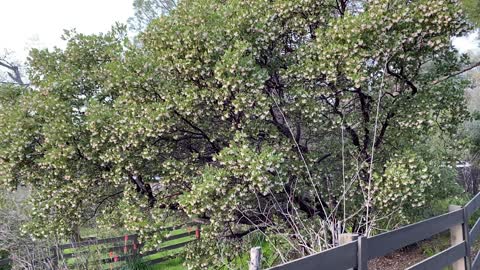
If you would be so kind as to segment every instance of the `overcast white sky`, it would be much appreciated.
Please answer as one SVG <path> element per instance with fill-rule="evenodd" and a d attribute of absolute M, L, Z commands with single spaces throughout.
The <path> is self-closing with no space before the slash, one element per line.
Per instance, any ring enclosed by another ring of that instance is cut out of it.
<path fill-rule="evenodd" d="M 5 49 L 14 50 L 19 61 L 25 61 L 28 49 L 32 47 L 45 47 L 62 46 L 63 42 L 60 38 L 64 29 L 69 29 L 76 28 L 78 32 L 86 33 L 88 34 L 108 31 L 114 22 L 121 22 L 125 23 L 128 18 L 133 15 L 132 0 L 0 0 L 0 54 Z M 455 45 L 463 52 L 471 50 L 478 50 L 479 42 L 472 37 L 458 39 L 454 41 Z"/>
<path fill-rule="evenodd" d="M 471 52 L 480 53 L 480 40 L 479 36 L 480 32 L 476 31 L 478 32 L 473 33 L 468 36 L 454 39 L 453 42 L 454 46 L 456 46 L 459 51 L 465 53 Z"/>
<path fill-rule="evenodd" d="M 78 32 L 87 33 L 107 32 L 116 21 L 125 23 L 128 18 L 133 15 L 133 0 L 0 0 L 0 54 L 5 49 L 9 49 L 14 50 L 19 58 L 24 58 L 27 54 L 26 49 L 30 47 L 50 47 L 62 45 L 62 41 L 60 37 L 63 33 L 63 29 L 71 29 L 76 28 Z"/>

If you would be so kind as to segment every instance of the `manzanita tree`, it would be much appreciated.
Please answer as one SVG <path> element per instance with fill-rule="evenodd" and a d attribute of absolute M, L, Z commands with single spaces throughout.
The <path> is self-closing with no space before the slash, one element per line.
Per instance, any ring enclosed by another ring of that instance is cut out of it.
<path fill-rule="evenodd" d="M 202 237 L 189 256 L 189 266 L 199 268 L 229 260 L 244 237 L 255 231 L 264 234 L 285 261 L 293 254 L 309 254 L 335 244 L 337 232 L 346 231 L 370 233 L 389 222 L 408 219 L 408 209 L 420 208 L 443 189 L 442 169 L 452 165 L 452 158 L 444 155 L 452 145 L 442 146 L 441 151 L 433 150 L 426 144 L 432 137 L 453 136 L 458 124 L 467 117 L 463 99 L 464 81 L 450 75 L 462 68 L 467 59 L 459 59 L 450 42 L 451 38 L 463 34 L 468 28 L 457 0 L 248 0 L 183 0 L 174 10 L 152 22 L 139 37 L 140 45 L 129 42 L 123 27 L 115 27 L 109 34 L 88 36 L 67 32 L 68 46 L 64 49 L 31 51 L 30 80 L 34 88 L 12 101 L 0 111 L 0 179 L 2 186 L 30 185 L 34 187 L 32 222 L 24 229 L 36 237 L 68 233 L 92 218 L 106 225 L 121 225 L 144 234 L 153 246 L 162 241 L 162 234 L 154 233 L 170 219 L 193 219 L 204 222 Z"/>

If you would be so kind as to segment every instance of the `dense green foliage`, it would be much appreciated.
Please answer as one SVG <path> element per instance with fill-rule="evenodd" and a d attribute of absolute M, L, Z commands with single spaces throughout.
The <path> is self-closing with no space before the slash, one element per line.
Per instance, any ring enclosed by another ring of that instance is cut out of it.
<path fill-rule="evenodd" d="M 115 27 L 109 34 L 89 36 L 67 32 L 67 49 L 32 50 L 30 62 L 30 80 L 34 89 L 15 96 L 2 96 L 0 118 L 0 184 L 13 188 L 20 184 L 34 185 L 33 220 L 25 229 L 37 238 L 51 234 L 65 235 L 92 218 L 108 226 L 122 226 L 145 234 L 154 246 L 162 241 L 162 234 L 148 234 L 164 224 L 167 217 L 200 219 L 206 222 L 202 238 L 187 256 L 191 268 L 226 264 L 242 246 L 239 239 L 256 229 L 264 232 L 277 249 L 296 249 L 293 254 L 306 254 L 331 246 L 336 232 L 344 230 L 372 233 L 373 228 L 391 226 L 409 219 L 409 211 L 424 207 L 433 197 L 446 195 L 445 174 L 449 175 L 455 158 L 447 154 L 458 145 L 442 145 L 442 137 L 452 137 L 459 124 L 469 117 L 462 100 L 465 82 L 459 79 L 437 80 L 461 68 L 467 59 L 458 59 L 450 43 L 451 38 L 465 33 L 467 26 L 457 0 L 358 0 L 354 1 L 310 0 L 184 0 L 174 11 L 153 21 L 139 37 L 140 45 L 130 43 L 123 27 Z M 441 147 L 430 147 L 433 136 Z"/>
<path fill-rule="evenodd" d="M 477 24 L 475 25 L 480 26 L 480 1 L 476 0 L 462 0 L 463 7 L 465 11 L 472 23 Z"/>

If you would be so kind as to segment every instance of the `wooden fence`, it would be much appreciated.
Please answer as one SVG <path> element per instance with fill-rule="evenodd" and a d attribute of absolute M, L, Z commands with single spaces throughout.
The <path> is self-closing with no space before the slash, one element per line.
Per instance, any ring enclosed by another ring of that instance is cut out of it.
<path fill-rule="evenodd" d="M 407 226 L 371 237 L 351 237 L 350 242 L 328 250 L 292 261 L 268 269 L 271 270 L 292 270 L 296 269 L 309 270 L 345 270 L 349 269 L 368 270 L 368 261 L 378 257 L 382 257 L 396 250 L 429 238 L 435 235 L 449 230 L 451 247 L 406 269 L 408 270 L 440 270 L 452 265 L 454 270 L 480 270 L 480 251 L 472 261 L 470 254 L 472 245 L 480 235 L 480 219 L 477 220 L 470 230 L 469 221 L 472 216 L 480 207 L 480 193 L 463 207 L 457 206 L 450 206 L 449 213 L 438 216 Z M 249 269 L 260 269 L 258 259 L 253 257 Z"/>
<path fill-rule="evenodd" d="M 144 245 L 143 243 L 139 243 L 137 234 L 133 234 L 103 239 L 92 238 L 79 242 L 74 242 L 58 245 L 51 248 L 52 256 L 48 257 L 49 264 L 57 268 L 61 265 L 70 266 L 75 264 L 102 265 L 110 266 L 109 269 L 120 269 L 125 261 L 136 258 L 142 258 L 145 263 L 149 265 L 155 265 L 168 260 L 172 259 L 176 256 L 175 251 L 200 238 L 200 226 L 190 223 L 186 224 L 164 228 L 160 232 L 169 232 L 171 235 L 163 239 L 164 245 L 157 249 L 140 252 Z M 0 260 L 0 270 L 4 264 L 9 266 L 11 259 Z M 170 250 L 174 254 L 157 256 L 156 255 L 169 252 Z M 91 256 L 93 252 L 97 256 Z M 180 231 L 180 229 L 184 229 L 184 232 Z"/>
<path fill-rule="evenodd" d="M 172 232 L 186 227 L 185 232 L 174 234 L 163 239 L 164 245 L 157 249 L 144 252 L 140 252 L 144 245 L 138 242 L 138 236 L 135 234 L 103 239 L 95 239 L 74 243 L 60 245 L 53 248 L 56 260 L 60 259 L 67 263 L 70 258 L 77 258 L 88 252 L 90 247 L 94 247 L 100 254 L 104 254 L 104 258 L 99 258 L 89 262 L 114 265 L 111 269 L 116 269 L 121 268 L 121 263 L 135 257 L 141 257 L 149 265 L 154 265 L 172 259 L 176 255 L 168 256 L 161 256 L 153 259 L 149 256 L 168 251 L 172 251 L 183 247 L 196 240 L 200 237 L 200 226 L 189 224 L 184 225 L 174 226 L 162 229 L 163 232 L 167 231 Z M 183 239 L 183 241 L 173 243 L 167 243 L 173 241 Z"/>
<path fill-rule="evenodd" d="M 0 269 L 2 269 L 2 268 L 7 266 L 10 265 L 11 261 L 10 259 L 3 259 L 1 260 L 0 261 Z"/>

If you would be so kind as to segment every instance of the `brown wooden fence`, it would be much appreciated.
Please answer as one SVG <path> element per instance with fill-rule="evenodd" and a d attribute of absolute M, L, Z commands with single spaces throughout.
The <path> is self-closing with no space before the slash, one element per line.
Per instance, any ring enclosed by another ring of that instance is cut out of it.
<path fill-rule="evenodd" d="M 480 252 L 472 259 L 470 255 L 472 245 L 480 235 L 480 219 L 477 220 L 470 230 L 469 221 L 472 216 L 480 207 L 480 193 L 463 207 L 451 206 L 448 213 L 391 231 L 370 237 L 359 236 L 358 239 L 331 249 L 270 268 L 268 270 L 292 270 L 296 269 L 309 270 L 345 270 L 349 269 L 368 270 L 368 261 L 378 257 L 382 257 L 396 250 L 429 238 L 435 235 L 450 230 L 451 247 L 406 269 L 409 270 L 440 270 L 452 265 L 454 270 L 480 270 Z M 259 265 L 255 261 L 250 264 Z"/>
<path fill-rule="evenodd" d="M 10 265 L 11 261 L 10 259 L 4 259 L 0 260 L 0 269 L 2 269 L 2 267 Z"/>
<path fill-rule="evenodd" d="M 89 262 L 91 263 L 112 264 L 116 265 L 110 269 L 116 269 L 121 268 L 120 263 L 140 256 L 149 265 L 154 265 L 172 259 L 176 255 L 168 256 L 162 256 L 158 258 L 150 259 L 148 256 L 163 252 L 176 250 L 196 240 L 200 237 L 200 226 L 192 224 L 181 225 L 164 228 L 160 231 L 175 231 L 184 228 L 185 232 L 180 233 L 169 236 L 162 240 L 167 244 L 155 250 L 151 250 L 144 252 L 140 252 L 144 245 L 139 243 L 137 234 L 128 235 L 104 239 L 95 239 L 74 243 L 60 245 L 53 248 L 56 260 L 60 259 L 67 262 L 71 258 L 76 258 L 80 257 L 84 254 L 90 252 L 88 247 L 94 247 L 101 254 L 109 255 L 107 257 L 101 258 Z M 168 244 L 168 242 L 181 239 L 185 239 L 178 243 Z"/>
<path fill-rule="evenodd" d="M 137 234 L 133 234 L 116 237 L 101 239 L 92 238 L 79 242 L 74 242 L 58 245 L 51 248 L 52 256 L 46 259 L 57 268 L 61 265 L 67 266 L 80 263 L 90 265 L 107 264 L 111 266 L 110 269 L 120 269 L 125 261 L 136 258 L 143 258 L 144 262 L 149 265 L 155 265 L 173 258 L 179 254 L 159 256 L 152 258 L 152 255 L 169 251 L 174 251 L 195 241 L 200 237 L 200 226 L 192 223 L 182 225 L 174 226 L 161 229 L 160 232 L 170 232 L 177 231 L 176 234 L 163 238 L 164 245 L 155 250 L 141 251 L 144 245 L 143 243 L 139 243 Z M 0 260 L 0 268 L 11 263 L 9 259 Z M 89 257 L 91 253 L 95 253 L 101 256 Z M 183 228 L 184 232 L 177 232 Z"/>

